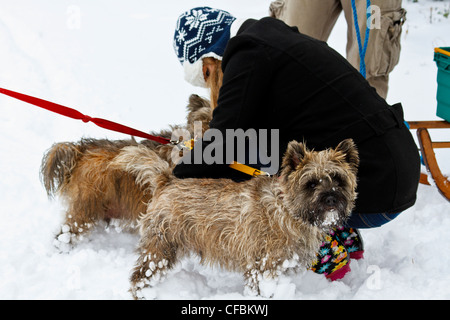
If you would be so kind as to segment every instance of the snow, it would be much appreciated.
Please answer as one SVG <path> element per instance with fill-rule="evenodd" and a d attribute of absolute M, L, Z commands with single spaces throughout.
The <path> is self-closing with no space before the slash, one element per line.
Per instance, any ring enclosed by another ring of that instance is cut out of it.
<path fill-rule="evenodd" d="M 339 213 L 334 209 L 331 210 L 326 212 L 325 215 L 326 213 L 325 219 L 322 224 L 324 227 L 331 226 L 335 225 L 337 222 L 339 218 Z"/>
<path fill-rule="evenodd" d="M 2 1 L 0 5 L 0 86 L 73 107 L 90 116 L 107 118 L 145 131 L 156 130 L 184 122 L 186 103 L 191 92 L 206 96 L 204 89 L 197 89 L 184 82 L 181 67 L 173 52 L 172 40 L 176 18 L 185 10 L 206 3 L 192 0 L 148 1 L 131 0 L 124 2 L 78 0 L 74 1 L 28 0 Z M 137 256 L 134 250 L 138 240 L 136 235 L 101 227 L 68 253 L 62 253 L 53 246 L 54 236 L 60 231 L 64 207 L 57 199 L 49 201 L 39 179 L 39 165 L 44 152 L 55 142 L 76 141 L 83 137 L 121 139 L 123 135 L 56 115 L 5 96 L 0 96 L 0 143 L 2 151 L 0 159 L 0 299 L 130 299 L 128 278 Z M 382 228 L 361 231 L 365 244 L 365 259 L 351 262 L 352 271 L 341 281 L 331 282 L 310 271 L 281 276 L 277 281 L 268 281 L 263 284 L 263 293 L 276 299 L 450 299 L 450 254 L 450 206 L 434 187 L 420 185 L 416 205 Z M 435 120 L 436 66 L 433 60 L 433 47 L 450 45 L 450 20 L 441 13 L 450 9 L 450 1 L 420 0 L 416 3 L 404 0 L 408 15 L 402 38 L 401 62 L 391 75 L 389 103 L 403 102 L 407 120 Z M 197 256 L 185 259 L 167 274 L 165 281 L 145 291 L 146 298 L 169 299 L 245 299 L 242 275 L 214 267 L 200 266 Z M 237 17 L 265 17 L 270 0 L 210 0 L 206 5 L 226 9 Z M 328 43 L 342 53 L 345 49 L 346 23 L 341 16 Z M 435 151 L 443 174 L 450 174 L 450 154 L 448 149 Z M 448 130 L 436 130 L 431 136 L 449 140 Z"/>

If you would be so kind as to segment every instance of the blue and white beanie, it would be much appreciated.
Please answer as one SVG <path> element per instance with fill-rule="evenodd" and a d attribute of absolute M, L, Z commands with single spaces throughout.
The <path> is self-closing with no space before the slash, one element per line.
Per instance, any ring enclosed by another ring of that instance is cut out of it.
<path fill-rule="evenodd" d="M 206 87 L 206 83 L 203 76 L 203 67 L 202 58 L 211 57 L 221 60 L 227 44 L 230 38 L 230 28 L 232 24 L 236 19 L 229 13 L 225 11 L 208 7 L 196 7 L 182 14 L 178 19 L 174 36 L 174 49 L 180 62 L 184 66 L 185 80 L 195 86 Z"/>

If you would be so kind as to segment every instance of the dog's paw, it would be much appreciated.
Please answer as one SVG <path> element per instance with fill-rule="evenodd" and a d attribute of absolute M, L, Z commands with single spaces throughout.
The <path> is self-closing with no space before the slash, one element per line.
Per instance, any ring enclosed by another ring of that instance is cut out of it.
<path fill-rule="evenodd" d="M 135 299 L 142 299 L 142 290 L 146 288 L 152 287 L 156 284 L 160 282 L 166 275 L 168 270 L 169 261 L 166 259 L 157 260 L 156 256 L 149 253 L 141 256 L 139 260 L 140 263 L 138 265 L 135 269 L 131 277 L 131 287 L 130 291 Z"/>
<path fill-rule="evenodd" d="M 134 300 L 146 300 L 146 298 L 143 292 L 143 289 L 147 286 L 144 281 L 143 281 L 136 283 L 132 284 L 132 285 L 129 291 L 131 294 Z"/>
<path fill-rule="evenodd" d="M 72 249 L 73 245 L 72 246 L 74 235 L 71 231 L 70 226 L 66 225 L 62 225 L 60 233 L 54 238 L 53 244 L 60 252 L 65 253 L 69 252 Z"/>
<path fill-rule="evenodd" d="M 153 287 L 145 286 L 141 288 L 137 286 L 135 287 L 130 288 L 129 292 L 131 293 L 133 299 L 136 300 L 153 300 L 157 299 L 156 291 Z"/>
<path fill-rule="evenodd" d="M 262 279 L 262 275 L 259 269 L 255 268 L 251 266 L 248 266 L 247 271 L 244 275 L 245 282 L 244 291 L 244 295 L 247 296 L 252 296 L 250 297 L 259 296 L 260 294 L 259 283 Z"/>
<path fill-rule="evenodd" d="M 273 297 L 274 292 L 273 291 L 273 284 L 277 282 L 277 276 L 270 275 L 268 271 L 262 272 L 256 269 L 251 269 L 245 274 L 246 282 L 244 288 L 244 292 L 243 292 L 245 296 L 254 297 L 258 296 L 265 298 L 269 298 Z"/>
<path fill-rule="evenodd" d="M 56 236 L 54 240 L 53 245 L 63 253 L 69 252 L 74 246 L 74 244 L 78 242 L 83 240 L 87 230 L 92 226 L 85 223 L 84 228 L 76 226 L 72 226 L 72 228 L 69 224 L 65 224 L 61 226 L 60 232 Z M 74 232 L 73 230 L 77 230 Z"/>
<path fill-rule="evenodd" d="M 257 287 L 245 285 L 244 287 L 244 291 L 243 292 L 244 296 L 251 297 L 255 297 L 259 296 L 259 287 Z"/>
<path fill-rule="evenodd" d="M 135 274 L 133 274 L 132 279 L 135 278 L 132 281 L 131 287 L 129 291 L 132 295 L 133 299 L 138 300 L 145 300 L 152 299 L 156 298 L 148 294 L 149 289 L 151 289 L 156 283 L 159 280 L 157 275 L 155 278 L 149 279 L 148 277 L 142 278 L 138 278 L 140 277 Z M 148 271 L 147 274 L 149 273 Z"/>

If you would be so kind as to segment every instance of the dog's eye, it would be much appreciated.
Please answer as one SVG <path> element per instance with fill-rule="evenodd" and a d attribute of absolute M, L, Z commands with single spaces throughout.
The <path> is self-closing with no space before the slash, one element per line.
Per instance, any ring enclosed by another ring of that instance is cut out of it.
<path fill-rule="evenodd" d="M 342 187 L 344 185 L 344 181 L 340 175 L 333 175 L 332 178 L 336 185 L 340 187 Z"/>
<path fill-rule="evenodd" d="M 338 186 L 341 187 L 343 187 L 345 183 L 344 184 L 344 180 L 339 177 L 334 181 L 336 181 Z"/>
<path fill-rule="evenodd" d="M 319 183 L 317 180 L 313 180 L 309 181 L 305 181 L 302 185 L 303 189 L 306 191 L 310 191 L 312 192 L 318 187 Z"/>

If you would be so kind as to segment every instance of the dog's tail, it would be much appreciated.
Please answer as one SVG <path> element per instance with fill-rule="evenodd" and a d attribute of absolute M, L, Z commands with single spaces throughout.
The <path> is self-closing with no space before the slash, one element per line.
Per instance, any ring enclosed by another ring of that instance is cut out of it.
<path fill-rule="evenodd" d="M 49 197 L 53 196 L 57 192 L 66 184 L 70 178 L 72 171 L 76 164 L 78 159 L 81 154 L 76 144 L 68 142 L 64 142 L 55 144 L 47 151 L 42 160 L 40 171 L 40 177 L 43 184 Z"/>
<path fill-rule="evenodd" d="M 172 169 L 169 163 L 163 159 L 154 151 L 144 146 L 131 146 L 127 147 L 124 147 L 111 163 L 110 165 L 116 168 L 119 168 L 135 176 L 136 182 L 140 186 L 145 187 L 148 191 L 153 192 L 157 186 L 165 185 L 173 178 Z"/>

